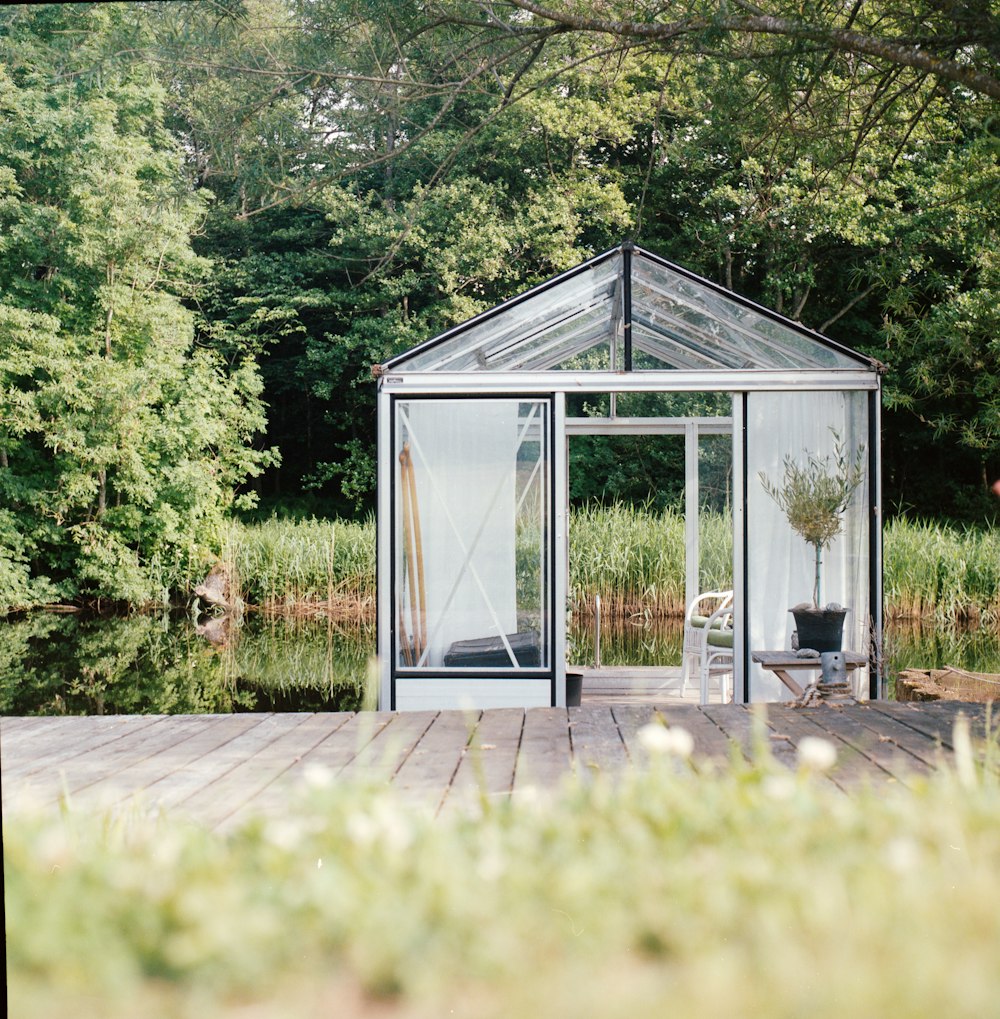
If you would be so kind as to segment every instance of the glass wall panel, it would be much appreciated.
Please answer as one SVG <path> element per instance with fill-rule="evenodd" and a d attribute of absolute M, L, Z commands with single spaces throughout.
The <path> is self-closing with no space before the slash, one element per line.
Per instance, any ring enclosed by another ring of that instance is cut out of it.
<path fill-rule="evenodd" d="M 783 484 L 786 457 L 794 464 L 806 468 L 811 457 L 835 473 L 838 441 L 850 461 L 862 449 L 865 474 L 843 514 L 841 530 L 822 551 L 820 605 L 836 603 L 849 609 L 844 626 L 843 649 L 867 654 L 869 649 L 869 505 L 867 392 L 784 392 L 747 394 L 747 564 L 749 637 L 751 650 L 791 650 L 794 623 L 790 608 L 813 600 L 815 573 L 815 549 L 791 526 L 788 517 L 764 487 L 761 475 L 778 488 Z M 750 700 L 788 699 L 792 693 L 772 674 L 750 663 Z M 855 696 L 868 697 L 867 670 L 855 671 Z"/>
<path fill-rule="evenodd" d="M 414 399 L 396 401 L 394 425 L 394 539 L 393 562 L 394 660 L 398 670 L 468 671 L 550 669 L 551 539 L 549 527 L 551 505 L 550 400 L 496 399 Z"/>
<path fill-rule="evenodd" d="M 699 591 L 720 590 L 732 590 L 733 584 L 732 446 L 733 440 L 731 432 L 727 434 L 701 434 L 698 440 L 699 514 Z"/>

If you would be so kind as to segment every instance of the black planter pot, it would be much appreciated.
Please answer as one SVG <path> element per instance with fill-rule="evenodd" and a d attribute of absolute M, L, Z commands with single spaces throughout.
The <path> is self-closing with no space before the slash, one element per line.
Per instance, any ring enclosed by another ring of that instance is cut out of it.
<path fill-rule="evenodd" d="M 791 609 L 796 624 L 797 634 L 797 644 L 800 649 L 810 648 L 820 652 L 838 652 L 842 650 L 844 620 L 848 610 L 843 608 L 824 608 L 808 607 Z"/>
<path fill-rule="evenodd" d="M 566 677 L 566 703 L 568 707 L 580 706 L 582 697 L 582 681 L 583 677 L 582 673 L 567 672 Z"/>

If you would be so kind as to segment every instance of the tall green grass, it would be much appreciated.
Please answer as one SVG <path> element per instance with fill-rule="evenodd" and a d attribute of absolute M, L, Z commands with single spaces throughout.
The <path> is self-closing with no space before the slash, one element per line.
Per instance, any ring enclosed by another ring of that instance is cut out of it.
<path fill-rule="evenodd" d="M 223 838 L 173 817 L 136 816 L 117 821 L 67 813 L 47 820 L 3 819 L 8 982 L 12 1014 L 96 1019 L 266 1016 L 496 1019 L 543 1014 L 551 1019 L 658 1019 L 666 1014 L 701 1019 L 742 1016 L 825 1019 L 977 1019 L 996 1015 L 1000 932 L 1000 795 L 995 766 L 980 768 L 972 750 L 957 750 L 958 772 L 846 795 L 803 770 L 785 771 L 761 752 L 757 764 L 718 771 L 655 757 L 647 774 L 626 774 L 614 786 L 601 775 L 499 803 L 484 796 L 478 813 L 432 816 L 376 784 L 363 786 L 317 771 L 312 798 Z"/>
<path fill-rule="evenodd" d="M 952 620 L 982 617 L 995 622 L 1000 616 L 1000 531 L 992 529 L 959 528 L 938 523 L 897 518 L 887 523 L 883 531 L 885 602 L 891 615 L 902 617 L 931 617 Z"/>
<path fill-rule="evenodd" d="M 224 557 L 236 571 L 244 600 L 250 604 L 290 610 L 301 604 L 327 604 L 332 610 L 371 613 L 375 604 L 375 522 L 273 520 L 252 525 L 232 525 L 225 544 Z M 593 597 L 600 594 L 605 616 L 676 616 L 684 613 L 684 522 L 682 513 L 668 509 L 662 513 L 625 504 L 585 507 L 572 512 L 570 531 L 570 604 L 574 610 L 592 612 Z M 1000 618 L 1000 530 L 959 527 L 900 518 L 887 523 L 884 530 L 885 600 L 889 615 L 955 621 L 977 618 L 992 622 Z M 723 588 L 731 586 L 731 526 L 727 515 L 706 513 L 701 520 L 701 588 Z"/>
<path fill-rule="evenodd" d="M 604 506 L 592 505 L 573 511 L 570 527 L 570 592 L 573 611 L 589 611 L 595 595 L 601 595 L 602 611 L 611 616 L 645 615 L 658 616 L 683 616 L 685 609 L 685 527 L 683 513 L 668 508 L 661 513 L 623 503 Z M 704 514 L 701 522 L 701 575 L 703 590 L 732 587 L 731 548 L 731 523 L 721 514 Z"/>
<path fill-rule="evenodd" d="M 275 518 L 258 524 L 247 525 L 233 524 L 226 535 L 222 556 L 235 577 L 242 599 L 249 604 L 269 608 L 293 608 L 304 603 L 323 603 L 333 610 L 362 613 L 374 611 L 376 562 L 374 521 L 370 520 L 362 523 L 333 520 L 288 521 Z"/>

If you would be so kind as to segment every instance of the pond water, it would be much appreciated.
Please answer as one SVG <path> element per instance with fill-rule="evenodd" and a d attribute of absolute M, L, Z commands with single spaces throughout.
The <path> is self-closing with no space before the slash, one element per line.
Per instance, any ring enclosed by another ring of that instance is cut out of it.
<path fill-rule="evenodd" d="M 375 623 L 307 619 L 270 618 L 246 613 L 239 625 L 224 619 L 202 617 L 197 623 L 185 614 L 137 614 L 117 617 L 38 613 L 0 624 L 0 714 L 230 713 L 235 712 L 356 710 L 375 706 L 366 679 L 369 658 L 375 647 Z"/>
<path fill-rule="evenodd" d="M 369 678 L 369 663 L 375 651 L 375 625 L 368 621 L 334 621 L 324 618 L 274 618 L 248 612 L 238 625 L 226 620 L 165 613 L 115 617 L 40 613 L 0 623 L 0 714 L 230 713 L 234 712 L 359 710 L 376 707 L 375 689 Z M 973 671 L 1000 673 L 1000 633 L 993 628 L 960 629 L 898 622 L 887 626 L 886 645 L 891 674 L 906 667 L 935 668 L 951 665 Z M 680 665 L 682 632 L 680 620 L 656 621 L 637 619 L 629 622 L 605 621 L 601 633 L 602 665 Z M 569 634 L 569 657 L 572 664 L 594 664 L 594 633 L 589 620 L 576 619 Z"/>

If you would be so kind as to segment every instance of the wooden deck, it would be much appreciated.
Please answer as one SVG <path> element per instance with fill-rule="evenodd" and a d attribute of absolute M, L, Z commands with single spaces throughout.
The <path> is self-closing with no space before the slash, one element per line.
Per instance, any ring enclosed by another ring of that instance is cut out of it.
<path fill-rule="evenodd" d="M 222 831 L 257 813 L 272 814 L 287 810 L 298 786 L 318 778 L 335 781 L 361 777 L 388 782 L 421 807 L 437 812 L 461 809 L 482 795 L 505 797 L 555 785 L 571 771 L 585 779 L 598 772 L 617 774 L 648 762 L 637 733 L 659 711 L 669 724 L 683 726 L 695 737 L 695 761 L 715 760 L 726 767 L 733 746 L 746 757 L 751 754 L 753 715 L 743 706 L 595 700 L 580 708 L 392 713 L 262 714 L 183 716 L 18 717 L 0 718 L 3 818 L 31 809 L 55 810 L 64 795 L 76 810 L 168 809 Z M 882 702 L 801 709 L 768 704 L 765 735 L 776 761 L 794 768 L 797 744 L 806 736 L 825 736 L 838 748 L 838 766 L 825 780 L 847 792 L 861 784 L 910 784 L 933 771 L 950 755 L 954 720 L 960 711 L 969 717 L 975 734 L 984 735 L 984 704 Z"/>

